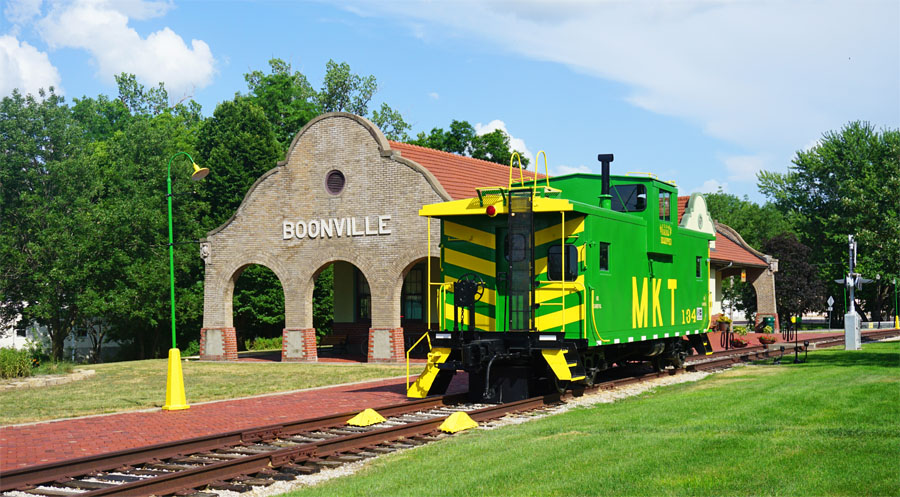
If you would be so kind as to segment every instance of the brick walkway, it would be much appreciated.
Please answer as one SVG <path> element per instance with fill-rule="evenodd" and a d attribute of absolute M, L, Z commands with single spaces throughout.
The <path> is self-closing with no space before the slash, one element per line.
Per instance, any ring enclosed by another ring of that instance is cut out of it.
<path fill-rule="evenodd" d="M 161 410 L 131 412 L 4 427 L 0 428 L 0 472 L 8 470 L 160 443 L 307 418 L 311 418 L 397 403 L 405 400 L 405 377 L 281 394 L 269 395 L 252 398 L 192 405 L 190 409 L 166 412 Z M 457 374 L 447 393 L 465 392 L 467 388 L 466 374 Z"/>

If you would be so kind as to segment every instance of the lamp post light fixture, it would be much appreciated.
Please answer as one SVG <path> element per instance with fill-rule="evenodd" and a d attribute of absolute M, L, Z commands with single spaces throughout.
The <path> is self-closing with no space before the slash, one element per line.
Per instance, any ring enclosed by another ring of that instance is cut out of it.
<path fill-rule="evenodd" d="M 176 345 L 175 294 L 174 273 L 174 246 L 172 204 L 173 195 L 172 190 L 171 165 L 175 158 L 181 155 L 186 156 L 191 162 L 193 169 L 191 179 L 195 181 L 203 180 L 209 173 L 209 169 L 199 167 L 187 152 L 178 152 L 168 160 L 167 188 L 168 220 L 168 235 L 171 317 L 172 341 L 172 347 L 169 351 L 168 358 L 168 368 L 166 394 L 166 401 L 162 408 L 164 410 L 182 410 L 190 407 L 186 402 L 181 364 L 180 351 Z"/>

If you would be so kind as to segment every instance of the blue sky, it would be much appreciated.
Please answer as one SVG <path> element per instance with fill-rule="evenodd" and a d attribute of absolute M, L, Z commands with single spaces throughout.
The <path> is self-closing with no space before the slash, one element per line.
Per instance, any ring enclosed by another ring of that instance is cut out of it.
<path fill-rule="evenodd" d="M 211 114 L 216 104 L 246 90 L 243 74 L 266 66 L 273 56 L 290 62 L 318 88 L 328 59 L 348 62 L 355 73 L 375 75 L 380 86 L 370 109 L 385 102 L 400 111 L 416 132 L 447 126 L 452 119 L 466 120 L 482 130 L 505 128 L 519 148 L 531 154 L 546 150 L 551 172 L 599 171 L 596 154 L 614 152 L 613 172 L 649 171 L 678 184 L 682 192 L 723 190 L 762 202 L 754 175 L 760 170 L 785 171 L 796 151 L 812 146 L 822 133 L 859 118 L 880 127 L 900 128 L 900 1 L 821 2 L 504 0 L 482 1 L 349 0 L 338 2 L 179 0 L 3 0 L 0 22 L 0 95 L 53 85 L 68 98 L 116 93 L 113 75 L 131 71 L 147 86 L 164 81 L 173 101 L 189 95 L 203 105 L 204 114 Z"/>

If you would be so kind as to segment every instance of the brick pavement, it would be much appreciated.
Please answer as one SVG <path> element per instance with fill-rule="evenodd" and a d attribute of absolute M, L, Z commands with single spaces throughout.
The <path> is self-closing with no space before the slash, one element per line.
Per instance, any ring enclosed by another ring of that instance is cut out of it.
<path fill-rule="evenodd" d="M 405 400 L 405 378 L 394 378 L 338 386 L 234 400 L 212 402 L 192 405 L 190 409 L 179 411 L 152 410 L 93 416 L 23 425 L 0 427 L 0 472 L 8 470 L 160 443 L 307 418 L 311 418 L 397 403 Z M 457 374 L 448 392 L 452 393 L 463 392 L 467 389 L 466 374 Z"/>

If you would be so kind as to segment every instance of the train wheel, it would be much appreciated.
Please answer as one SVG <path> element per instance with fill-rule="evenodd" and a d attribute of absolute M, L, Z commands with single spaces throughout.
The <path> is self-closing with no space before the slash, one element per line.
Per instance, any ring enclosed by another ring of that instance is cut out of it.
<path fill-rule="evenodd" d="M 571 382 L 567 380 L 560 380 L 554 376 L 553 381 L 556 392 L 560 394 L 564 394 L 568 388 Z"/>
<path fill-rule="evenodd" d="M 652 357 L 652 362 L 653 368 L 657 371 L 664 371 L 669 363 L 669 359 L 662 355 Z"/>

